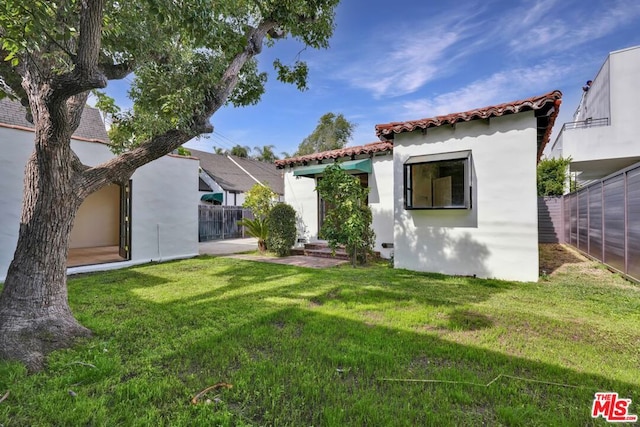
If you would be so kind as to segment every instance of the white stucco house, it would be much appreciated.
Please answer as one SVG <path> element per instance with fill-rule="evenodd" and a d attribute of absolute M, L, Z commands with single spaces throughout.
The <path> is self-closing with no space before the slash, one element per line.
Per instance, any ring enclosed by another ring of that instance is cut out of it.
<path fill-rule="evenodd" d="M 70 238 L 69 273 L 93 271 L 155 261 L 198 256 L 198 208 L 199 193 L 194 185 L 198 180 L 198 160 L 194 158 L 167 155 L 136 170 L 127 186 L 111 185 L 89 196 L 79 209 Z M 17 103 L 4 99 L 0 103 L 0 216 L 0 281 L 4 280 L 17 241 L 23 192 L 24 168 L 34 146 L 33 126 L 25 119 L 25 110 Z M 71 147 L 85 165 L 97 165 L 113 157 L 104 125 L 98 111 L 87 106 L 78 129 L 72 138 Z"/>
<path fill-rule="evenodd" d="M 610 52 L 591 84 L 584 86 L 582 98 L 573 116 L 573 121 L 564 124 L 551 148 L 550 157 L 571 157 L 570 170 L 582 184 L 601 178 L 640 161 L 640 123 L 637 119 L 640 108 L 639 104 L 640 96 L 640 45 L 631 48 Z"/>
<path fill-rule="evenodd" d="M 394 257 L 395 267 L 420 271 L 521 281 L 536 281 L 538 277 L 538 227 L 536 183 L 536 165 L 548 140 L 559 109 L 561 92 L 555 91 L 544 95 L 474 110 L 418 120 L 376 125 L 376 131 L 379 137 L 393 141 L 394 177 Z"/>
<path fill-rule="evenodd" d="M 372 211 L 373 228 L 376 234 L 376 240 L 374 250 L 380 252 L 383 257 L 390 257 L 392 252 L 393 234 L 393 208 L 394 204 L 392 183 L 393 177 L 393 144 L 389 142 L 377 142 L 370 144 L 323 152 L 276 161 L 276 166 L 282 169 L 284 174 L 284 201 L 295 208 L 299 217 L 298 236 L 308 242 L 318 241 L 318 233 L 325 215 L 325 204 L 315 190 L 317 180 L 321 179 L 324 168 L 336 161 L 340 162 L 343 168 L 359 178 L 362 185 L 369 188 L 368 203 Z"/>
<path fill-rule="evenodd" d="M 316 241 L 323 214 L 323 204 L 314 190 L 317 180 L 328 163 L 340 160 L 343 168 L 360 177 L 362 183 L 371 189 L 368 202 L 373 212 L 373 227 L 376 234 L 376 250 L 388 257 L 393 252 L 395 267 L 419 271 L 520 281 L 536 281 L 538 277 L 538 225 L 536 175 L 536 165 L 549 139 L 561 103 L 561 92 L 556 91 L 540 96 L 438 117 L 376 125 L 376 132 L 382 142 L 278 161 L 277 165 L 285 170 L 285 201 L 296 208 L 305 237 Z"/>

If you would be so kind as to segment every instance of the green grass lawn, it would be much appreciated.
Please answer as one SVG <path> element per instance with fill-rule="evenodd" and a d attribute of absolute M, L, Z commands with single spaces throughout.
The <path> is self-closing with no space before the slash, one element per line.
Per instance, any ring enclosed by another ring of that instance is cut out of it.
<path fill-rule="evenodd" d="M 286 425 L 291 426 L 542 425 L 607 425 L 602 419 L 591 420 L 590 411 L 595 391 L 614 391 L 632 400 L 631 413 L 640 414 L 640 288 L 601 268 L 551 246 L 542 255 L 543 264 L 550 264 L 539 284 L 451 277 L 390 269 L 385 264 L 355 269 L 348 266 L 321 270 L 212 257 L 144 266 L 69 279 L 69 296 L 75 316 L 96 334 L 73 349 L 52 353 L 45 371 L 29 376 L 20 364 L 0 362 L 0 397 L 10 390 L 9 396 L 0 403 L 0 426 L 92 425 L 103 426 Z M 209 391 L 194 404 L 190 401 L 198 392 L 221 382 L 233 385 Z"/>

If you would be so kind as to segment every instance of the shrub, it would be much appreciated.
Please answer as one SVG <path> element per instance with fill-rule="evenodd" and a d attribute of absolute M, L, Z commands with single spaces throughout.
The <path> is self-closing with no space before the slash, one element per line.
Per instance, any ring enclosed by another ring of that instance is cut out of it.
<path fill-rule="evenodd" d="M 568 169 L 572 158 L 561 158 L 554 158 L 541 160 L 537 166 L 537 184 L 538 196 L 559 196 L 564 194 L 565 185 L 568 175 Z"/>
<path fill-rule="evenodd" d="M 296 222 L 296 213 L 293 207 L 285 203 L 277 203 L 271 210 L 268 217 L 269 229 L 267 240 L 267 245 L 270 251 L 274 252 L 279 256 L 284 256 L 288 255 L 291 248 L 295 243 L 297 235 Z"/>
<path fill-rule="evenodd" d="M 278 196 L 269 186 L 261 184 L 255 184 L 246 194 L 245 202 L 243 203 L 243 207 L 251 210 L 255 218 L 267 220 L 266 219 Z"/>
<path fill-rule="evenodd" d="M 266 244 L 266 240 L 269 231 L 268 222 L 266 219 L 257 218 L 253 219 L 248 218 L 244 218 L 236 223 L 241 226 L 245 227 L 247 234 L 258 239 L 258 248 L 261 253 L 265 252 L 267 248 Z"/>
<path fill-rule="evenodd" d="M 327 239 L 329 246 L 335 251 L 338 245 L 343 244 L 351 259 L 353 265 L 366 263 L 373 250 L 375 239 L 375 233 L 371 227 L 372 221 L 371 209 L 367 206 L 365 202 L 369 189 L 361 186 L 360 181 L 346 172 L 337 164 L 332 164 L 325 169 L 323 179 L 317 183 L 316 189 L 320 195 L 331 207 L 326 214 L 325 219 L 319 234 L 323 238 Z"/>

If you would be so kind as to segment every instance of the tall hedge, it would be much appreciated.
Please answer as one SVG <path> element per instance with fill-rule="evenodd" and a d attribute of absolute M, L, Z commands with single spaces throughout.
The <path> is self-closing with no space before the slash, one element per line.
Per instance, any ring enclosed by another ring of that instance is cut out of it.
<path fill-rule="evenodd" d="M 537 166 L 537 188 L 538 196 L 559 196 L 565 193 L 565 183 L 568 177 L 568 169 L 572 158 L 561 158 L 554 158 L 541 160 Z"/>
<path fill-rule="evenodd" d="M 279 256 L 285 256 L 289 254 L 290 250 L 296 242 L 297 233 L 296 224 L 296 213 L 293 207 L 285 203 L 277 203 L 271 210 L 268 215 L 269 231 L 267 239 L 267 246 L 269 250 L 274 252 Z"/>

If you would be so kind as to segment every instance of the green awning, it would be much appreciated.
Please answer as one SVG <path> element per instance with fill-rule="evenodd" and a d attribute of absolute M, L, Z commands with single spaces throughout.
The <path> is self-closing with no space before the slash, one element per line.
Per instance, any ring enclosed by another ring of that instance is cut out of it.
<path fill-rule="evenodd" d="M 366 159 L 354 160 L 338 163 L 343 170 L 359 173 L 372 173 L 372 160 L 368 158 Z M 333 163 L 321 164 L 307 166 L 294 170 L 294 176 L 312 176 L 323 173 L 326 168 Z"/>
<path fill-rule="evenodd" d="M 201 201 L 204 201 L 212 203 L 217 202 L 222 203 L 223 201 L 223 193 L 209 193 L 201 196 Z"/>

